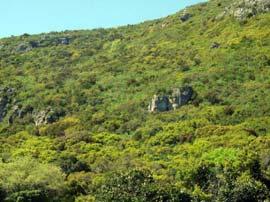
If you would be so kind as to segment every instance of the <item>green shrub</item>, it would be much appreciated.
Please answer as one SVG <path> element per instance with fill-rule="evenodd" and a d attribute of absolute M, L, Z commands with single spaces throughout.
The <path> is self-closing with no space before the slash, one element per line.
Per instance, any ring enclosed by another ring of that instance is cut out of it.
<path fill-rule="evenodd" d="M 6 201 L 20 201 L 24 202 L 29 201 L 61 201 L 64 199 L 64 195 L 66 187 L 64 181 L 64 174 L 60 170 L 60 169 L 52 165 L 38 163 L 36 160 L 27 158 L 25 159 L 16 159 L 16 161 L 7 163 L 0 163 L 0 186 L 3 193 Z"/>
<path fill-rule="evenodd" d="M 180 189 L 168 184 L 159 184 L 154 180 L 152 175 L 149 171 L 143 170 L 134 170 L 124 173 L 117 173 L 107 177 L 107 179 L 104 184 L 100 188 L 96 197 L 97 201 L 142 201 L 157 201 L 155 202 L 162 201 L 180 201 L 187 202 L 191 201 L 191 196 L 187 193 L 184 192 Z"/>
<path fill-rule="evenodd" d="M 90 171 L 90 168 L 86 163 L 79 160 L 76 157 L 72 156 L 63 156 L 59 161 L 59 165 L 63 171 L 64 172 L 67 174 L 74 173 L 72 172 L 77 172 L 86 171 L 86 172 Z"/>
<path fill-rule="evenodd" d="M 263 201 L 267 199 L 269 199 L 269 192 L 266 186 L 264 185 L 260 182 L 253 179 L 248 175 L 247 174 L 243 174 L 238 178 L 236 182 L 235 187 L 233 190 L 233 199 L 231 200 L 238 202 L 259 201 Z"/>

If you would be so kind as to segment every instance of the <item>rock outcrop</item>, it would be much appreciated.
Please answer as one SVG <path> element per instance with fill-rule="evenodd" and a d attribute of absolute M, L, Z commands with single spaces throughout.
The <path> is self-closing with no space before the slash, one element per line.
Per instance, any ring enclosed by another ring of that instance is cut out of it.
<path fill-rule="evenodd" d="M 170 101 L 171 104 L 173 109 L 175 109 L 184 105 L 188 104 L 188 102 L 192 100 L 194 93 L 192 87 L 188 86 L 180 88 L 177 89 L 174 89 Z"/>
<path fill-rule="evenodd" d="M 60 38 L 58 39 L 59 43 L 60 44 L 64 45 L 68 45 L 70 42 L 69 38 L 65 37 L 64 38 Z"/>
<path fill-rule="evenodd" d="M 193 87 L 187 86 L 185 87 L 174 89 L 171 95 L 165 95 L 161 96 L 155 95 L 154 96 L 148 107 L 148 111 L 151 112 L 163 112 L 177 109 L 178 108 L 187 104 L 188 104 L 189 101 L 191 101 L 194 95 L 194 92 L 192 88 Z"/>
<path fill-rule="evenodd" d="M 216 49 L 220 47 L 220 44 L 216 42 L 215 42 L 211 45 L 211 49 Z"/>
<path fill-rule="evenodd" d="M 188 21 L 188 20 L 193 16 L 189 13 L 184 12 L 182 16 L 180 18 L 181 21 L 184 22 Z"/>
<path fill-rule="evenodd" d="M 18 52 L 26 52 L 30 51 L 35 48 L 38 48 L 39 46 L 39 42 L 33 41 L 29 41 L 31 42 L 25 42 L 21 43 L 16 47 L 15 51 Z"/>
<path fill-rule="evenodd" d="M 52 123 L 58 120 L 59 120 L 60 117 L 65 116 L 65 112 L 62 110 L 54 110 L 50 107 L 49 107 L 45 110 L 38 111 L 33 107 L 29 105 L 23 106 L 23 104 L 18 103 L 17 104 L 14 96 L 15 92 L 15 89 L 6 87 L 4 88 L 0 88 L 0 122 L 2 122 L 6 118 L 9 124 L 13 124 L 16 120 L 21 120 L 25 118 L 26 117 L 28 117 L 28 121 L 34 122 L 36 126 Z"/>
<path fill-rule="evenodd" d="M 29 41 L 25 41 L 18 44 L 14 49 L 15 52 L 23 53 L 28 52 L 36 48 L 49 47 L 47 46 L 54 45 L 69 45 L 70 43 L 70 38 L 66 37 L 64 37 L 58 38 L 60 37 L 54 38 L 56 37 L 52 38 L 49 36 L 45 35 L 41 37 L 40 40 L 33 41 L 35 40 Z"/>
<path fill-rule="evenodd" d="M 16 120 L 21 120 L 27 117 L 28 117 L 28 121 L 34 122 L 36 126 L 44 125 L 56 122 L 60 117 L 65 115 L 66 114 L 62 111 L 58 111 L 54 110 L 50 107 L 47 108 L 47 109 L 39 111 L 35 110 L 32 106 L 23 106 L 19 104 L 14 106 L 13 107 L 8 114 L 9 114 L 8 120 L 9 124 L 13 124 Z"/>
<path fill-rule="evenodd" d="M 20 43 L 16 48 L 16 50 L 14 51 L 19 52 L 26 52 L 31 50 L 32 48 L 30 46 L 29 47 L 27 43 Z"/>
<path fill-rule="evenodd" d="M 220 19 L 224 17 L 224 16 L 228 16 L 228 15 L 233 17 L 240 21 L 244 21 L 251 17 L 255 16 L 262 13 L 270 12 L 270 0 L 241 0 L 235 2 L 231 5 L 229 7 L 225 8 L 224 12 L 219 15 L 218 15 L 216 19 Z"/>
<path fill-rule="evenodd" d="M 170 101 L 168 97 L 169 96 L 160 96 L 154 95 L 154 96 L 151 102 L 148 107 L 148 110 L 151 112 L 160 111 L 158 112 L 163 112 L 171 110 L 171 106 Z"/>
<path fill-rule="evenodd" d="M 15 119 L 21 119 L 23 118 L 28 114 L 32 115 L 33 109 L 34 111 L 33 107 L 29 106 L 23 107 L 20 105 L 15 105 L 12 110 L 11 114 L 8 119 L 9 124 L 13 124 Z"/>
<path fill-rule="evenodd" d="M 34 112 L 33 114 L 33 118 L 36 126 L 44 125 L 52 123 L 57 121 L 60 117 L 64 115 L 64 112 L 58 112 L 49 107 L 45 110 L 43 110 L 38 112 Z"/>
<path fill-rule="evenodd" d="M 233 12 L 233 16 L 239 20 L 244 20 L 248 18 L 256 15 L 262 13 L 269 12 L 270 10 L 270 0 L 244 0 L 240 1 Z"/>

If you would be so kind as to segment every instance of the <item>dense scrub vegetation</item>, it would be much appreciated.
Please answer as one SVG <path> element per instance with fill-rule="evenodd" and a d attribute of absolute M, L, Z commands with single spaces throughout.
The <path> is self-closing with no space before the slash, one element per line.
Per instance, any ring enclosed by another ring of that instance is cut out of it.
<path fill-rule="evenodd" d="M 217 18 L 232 1 L 211 0 L 188 8 L 166 18 L 113 29 L 99 29 L 88 31 L 72 31 L 5 38 L 0 41 L 0 201 L 74 201 L 78 202 L 93 201 L 234 201 L 240 202 L 269 200 L 270 194 L 270 23 L 270 13 L 261 13 L 242 22 L 229 15 Z M 154 94 L 168 94 L 174 87 L 191 86 L 197 94 L 190 103 L 174 111 L 151 113 L 147 112 L 147 106 Z M 190 19 L 185 20 L 179 19 L 188 11 Z"/>

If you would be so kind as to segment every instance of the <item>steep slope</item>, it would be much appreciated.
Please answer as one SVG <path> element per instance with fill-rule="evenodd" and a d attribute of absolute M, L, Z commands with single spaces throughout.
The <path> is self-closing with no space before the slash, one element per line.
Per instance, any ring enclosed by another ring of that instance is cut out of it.
<path fill-rule="evenodd" d="M 60 201 L 94 201 L 191 201 L 261 201 L 269 197 L 270 177 L 270 102 L 270 27 L 269 0 L 253 0 L 231 1 L 213 0 L 190 7 L 163 19 L 111 29 L 104 29 L 72 31 L 6 38 L 0 40 L 0 156 L 3 162 L 0 166 L 0 199 L 14 202 L 21 196 L 23 200 Z M 56 180 L 48 179 L 37 171 L 53 169 Z M 21 176 L 29 176 L 29 180 L 17 179 L 9 170 L 18 170 Z M 186 88 L 192 89 L 192 95 L 186 100 L 182 97 Z M 148 112 L 148 106 L 154 95 L 157 95 L 150 106 L 152 113 Z M 181 103 L 173 110 L 176 100 Z M 33 171 L 28 173 L 30 167 Z"/>

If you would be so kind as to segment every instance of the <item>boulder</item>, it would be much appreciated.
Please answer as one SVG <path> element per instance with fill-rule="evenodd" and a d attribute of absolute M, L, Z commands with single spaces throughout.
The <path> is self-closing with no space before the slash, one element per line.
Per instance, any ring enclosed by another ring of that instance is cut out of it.
<path fill-rule="evenodd" d="M 181 21 L 184 22 L 188 21 L 192 16 L 190 13 L 184 13 L 180 18 Z"/>
<path fill-rule="evenodd" d="M 30 47 L 33 48 L 38 48 L 39 46 L 39 42 L 35 41 L 30 41 L 29 44 Z"/>
<path fill-rule="evenodd" d="M 216 42 L 215 42 L 211 45 L 211 49 L 216 49 L 220 47 L 220 44 Z"/>

